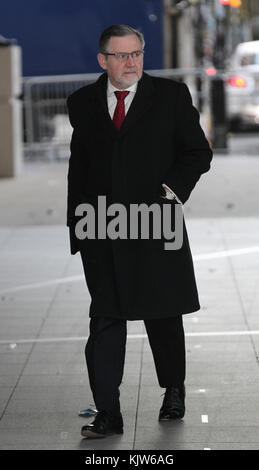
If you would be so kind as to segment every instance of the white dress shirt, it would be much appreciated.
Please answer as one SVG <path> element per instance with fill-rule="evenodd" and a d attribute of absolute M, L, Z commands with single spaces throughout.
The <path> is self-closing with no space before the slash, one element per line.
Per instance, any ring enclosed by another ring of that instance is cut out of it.
<path fill-rule="evenodd" d="M 107 98 L 108 110 L 111 118 L 112 120 L 113 116 L 117 103 L 117 98 L 114 92 L 116 91 L 123 91 L 120 89 L 114 87 L 108 77 L 107 88 Z M 127 88 L 123 90 L 124 91 L 129 91 L 129 94 L 125 97 L 124 101 L 125 109 L 125 117 L 127 113 L 135 95 L 137 88 L 138 82 L 136 82 L 136 83 Z M 178 203 L 182 203 L 181 202 L 175 193 L 166 184 L 162 184 L 165 190 L 167 189 L 165 197 L 169 199 L 176 199 Z"/>
<path fill-rule="evenodd" d="M 107 96 L 108 110 L 112 120 L 117 103 L 117 99 L 116 96 L 114 92 L 117 91 L 122 91 L 122 90 L 117 88 L 112 85 L 109 79 L 108 78 L 107 92 Z M 125 97 L 124 101 L 125 109 L 125 117 L 132 102 L 136 92 L 138 83 L 137 81 L 136 83 L 125 89 L 124 88 L 123 91 L 129 91 L 129 94 Z"/>

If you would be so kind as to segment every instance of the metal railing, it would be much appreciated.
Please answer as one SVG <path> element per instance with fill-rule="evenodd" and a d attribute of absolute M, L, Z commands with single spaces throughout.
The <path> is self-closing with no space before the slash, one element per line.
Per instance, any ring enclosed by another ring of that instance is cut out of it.
<path fill-rule="evenodd" d="M 69 145 L 72 133 L 67 113 L 66 103 L 67 97 L 77 89 L 93 82 L 99 77 L 100 73 L 88 74 L 23 78 L 24 139 L 24 152 L 25 158 L 33 158 L 56 159 L 69 157 Z M 210 140 L 213 112 L 211 102 L 211 80 L 218 77 L 225 82 L 232 73 L 194 68 L 147 70 L 150 75 L 183 81 L 187 84 L 190 90 L 194 104 L 200 112 L 201 123 L 206 135 Z M 243 111 L 241 107 L 249 106 L 251 102 L 259 102 L 259 93 L 258 89 L 251 94 L 247 86 L 247 92 L 242 94 L 237 90 L 228 90 L 226 98 L 227 112 L 232 113 Z M 249 74 L 247 80 L 249 86 Z"/>
<path fill-rule="evenodd" d="M 96 80 L 99 74 L 87 74 L 85 75 L 33 77 L 23 79 L 23 98 L 24 104 L 23 108 L 24 120 L 24 151 L 25 157 L 43 156 L 45 158 L 57 158 L 68 155 L 68 148 L 72 130 L 68 118 L 66 104 L 67 97 L 77 89 Z"/>
<path fill-rule="evenodd" d="M 68 75 L 62 76 L 30 77 L 23 79 L 23 104 L 24 126 L 24 152 L 25 158 L 34 158 L 38 157 L 52 159 L 69 158 L 69 145 L 72 132 L 67 113 L 66 103 L 67 97 L 77 89 L 93 82 L 100 76 L 100 72 L 92 74 Z M 150 70 L 146 72 L 151 75 L 180 80 L 185 81 L 190 88 L 194 103 L 199 110 L 200 107 L 199 103 L 203 102 L 203 108 L 207 106 L 208 102 L 208 88 L 207 84 L 208 78 L 204 70 L 198 69 L 165 69 L 161 70 Z"/>

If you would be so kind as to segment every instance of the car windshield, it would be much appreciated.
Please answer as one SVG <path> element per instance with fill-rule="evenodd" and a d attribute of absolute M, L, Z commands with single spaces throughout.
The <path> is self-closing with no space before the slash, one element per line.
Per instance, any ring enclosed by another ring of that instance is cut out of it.
<path fill-rule="evenodd" d="M 252 53 L 246 54 L 241 57 L 241 66 L 254 65 L 259 65 L 259 52 L 255 53 Z"/>

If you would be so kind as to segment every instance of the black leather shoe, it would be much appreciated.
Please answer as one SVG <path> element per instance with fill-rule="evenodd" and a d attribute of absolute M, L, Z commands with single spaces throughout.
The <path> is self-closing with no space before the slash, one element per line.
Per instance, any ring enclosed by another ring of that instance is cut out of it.
<path fill-rule="evenodd" d="M 111 434 L 123 434 L 123 422 L 122 415 L 111 415 L 103 410 L 98 412 L 94 420 L 91 424 L 83 426 L 81 430 L 81 436 L 89 438 L 103 438 Z"/>
<path fill-rule="evenodd" d="M 159 414 L 159 421 L 166 421 L 174 419 L 180 419 L 184 417 L 185 411 L 185 389 L 184 385 L 180 387 L 168 387 L 166 390 L 163 402 Z"/>

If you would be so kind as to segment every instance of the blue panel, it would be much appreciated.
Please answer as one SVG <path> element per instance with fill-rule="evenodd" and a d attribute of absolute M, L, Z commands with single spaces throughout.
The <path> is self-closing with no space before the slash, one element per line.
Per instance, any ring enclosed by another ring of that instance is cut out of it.
<path fill-rule="evenodd" d="M 8 0 L 0 10 L 0 34 L 6 37 L 17 39 L 23 50 L 23 76 L 40 75 L 50 75 L 101 72 L 96 57 L 98 50 L 98 39 L 104 28 L 116 23 L 128 24 L 144 33 L 146 43 L 145 52 L 145 69 L 163 68 L 162 7 L 162 0 L 49 0 Z"/>

